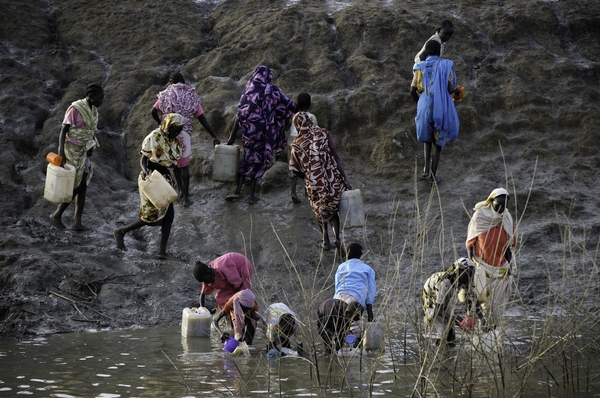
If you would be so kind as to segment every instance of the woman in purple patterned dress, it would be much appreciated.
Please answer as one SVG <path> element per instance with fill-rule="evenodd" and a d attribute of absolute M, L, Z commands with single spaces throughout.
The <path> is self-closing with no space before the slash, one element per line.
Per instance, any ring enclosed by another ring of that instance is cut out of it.
<path fill-rule="evenodd" d="M 249 198 L 250 205 L 259 200 L 255 195 L 256 183 L 272 165 L 274 161 L 282 154 L 286 145 L 285 128 L 286 121 L 298 110 L 295 102 L 284 95 L 276 85 L 270 83 L 272 79 L 272 71 L 266 66 L 261 65 L 255 71 L 247 83 L 240 98 L 235 124 L 227 144 L 232 145 L 235 141 L 238 129 L 242 131 L 242 143 L 244 151 L 244 157 L 239 169 L 238 182 L 235 192 L 227 196 L 226 200 L 232 200 L 240 198 L 241 188 L 246 177 L 251 179 L 251 190 Z"/>

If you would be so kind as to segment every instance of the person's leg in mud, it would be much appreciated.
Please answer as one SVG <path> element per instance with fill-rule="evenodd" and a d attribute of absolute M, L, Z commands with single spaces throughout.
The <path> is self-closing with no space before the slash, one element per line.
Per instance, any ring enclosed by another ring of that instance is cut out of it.
<path fill-rule="evenodd" d="M 298 177 L 294 175 L 292 175 L 291 180 L 291 198 L 293 203 L 296 204 L 301 203 L 301 200 L 298 198 L 296 190 L 297 181 Z"/>
<path fill-rule="evenodd" d="M 438 145 L 435 142 L 431 145 L 433 146 L 432 157 L 431 176 L 431 180 L 432 184 L 436 184 L 442 182 L 441 178 L 436 175 L 439 161 L 440 159 L 442 148 Z"/>
<path fill-rule="evenodd" d="M 161 232 L 160 249 L 158 255 L 159 259 L 169 259 L 172 257 L 167 253 L 166 249 L 173 221 L 174 221 L 174 211 L 173 204 L 171 203 L 164 217 L 157 224 L 157 226 L 160 222 L 161 228 Z"/>
<path fill-rule="evenodd" d="M 255 204 L 260 198 L 259 199 L 256 195 L 255 197 L 255 192 L 256 188 L 257 180 L 256 178 L 251 178 L 250 183 L 250 189 L 249 204 Z"/>
<path fill-rule="evenodd" d="M 326 354 L 332 354 L 333 352 L 337 352 L 335 337 L 335 329 L 332 323 L 329 318 L 325 320 L 320 318 L 323 316 L 319 314 L 318 329 L 318 333 L 324 342 L 325 350 Z"/>
<path fill-rule="evenodd" d="M 340 237 L 340 222 L 338 213 L 336 213 L 330 220 L 330 222 L 334 236 L 334 244 L 336 249 L 338 250 L 339 254 L 343 256 L 342 249 L 342 247 Z"/>
<path fill-rule="evenodd" d="M 328 251 L 333 249 L 333 247 L 331 244 L 328 232 L 328 223 L 319 221 L 318 223 L 322 234 L 322 243 L 319 245 L 322 250 Z"/>
<path fill-rule="evenodd" d="M 182 175 L 181 168 L 179 167 L 175 167 L 174 172 L 174 174 L 177 186 L 177 193 L 179 197 L 182 197 L 183 193 L 182 185 L 183 185 L 182 179 Z"/>
<path fill-rule="evenodd" d="M 250 316 L 246 315 L 245 316 L 245 326 L 244 331 L 243 340 L 248 346 L 252 345 L 254 336 L 255 336 L 256 328 L 255 322 Z"/>
<path fill-rule="evenodd" d="M 85 201 L 87 189 L 87 180 L 88 174 L 84 173 L 80 184 L 74 192 L 74 197 L 76 194 L 75 203 L 75 208 L 74 217 L 71 229 L 75 231 L 85 231 L 89 229 L 82 224 L 82 216 L 85 205 Z"/>
<path fill-rule="evenodd" d="M 78 187 L 74 189 L 72 197 L 73 197 L 72 201 L 68 203 L 60 203 L 57 208 L 50 216 L 50 218 L 54 226 L 59 229 L 66 229 L 65 225 L 62 222 L 62 216 L 64 212 L 72 202 L 74 199 L 76 204 L 74 219 L 71 228 L 75 231 L 83 231 L 88 229 L 81 224 L 81 219 L 85 202 L 85 195 L 87 187 L 86 183 L 87 177 L 87 173 L 82 176 L 82 181 Z"/>
<path fill-rule="evenodd" d="M 422 178 L 427 179 L 430 177 L 430 164 L 431 158 L 432 142 L 427 142 L 423 144 L 424 146 L 424 166 L 423 171 Z"/>
<path fill-rule="evenodd" d="M 57 208 L 50 216 L 50 218 L 54 226 L 59 229 L 66 229 L 65 225 L 62 222 L 62 215 L 67 208 L 70 204 L 71 202 L 67 203 L 63 203 L 59 204 Z"/>
<path fill-rule="evenodd" d="M 233 194 L 228 195 L 226 198 L 227 201 L 231 201 L 235 199 L 240 199 L 241 189 L 245 180 L 245 176 L 241 174 L 238 173 L 238 178 L 237 187 Z"/>
<path fill-rule="evenodd" d="M 142 220 L 138 218 L 129 224 L 124 227 L 113 230 L 113 236 L 115 240 L 117 247 L 122 250 L 126 250 L 124 242 L 124 237 L 126 233 L 132 230 L 140 228 L 149 224 Z"/>
<path fill-rule="evenodd" d="M 176 168 L 176 170 L 180 170 L 181 176 L 181 194 L 179 194 L 183 197 L 184 201 L 184 207 L 188 207 L 194 203 L 189 198 L 189 168 L 190 167 L 186 166 L 181 168 Z"/>

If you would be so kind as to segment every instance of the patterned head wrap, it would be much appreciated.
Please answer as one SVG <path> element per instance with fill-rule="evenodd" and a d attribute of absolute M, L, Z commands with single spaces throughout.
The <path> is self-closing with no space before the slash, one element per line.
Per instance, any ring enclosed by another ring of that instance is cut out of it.
<path fill-rule="evenodd" d="M 308 131 L 313 127 L 314 127 L 313 123 L 307 112 L 298 112 L 295 116 L 294 114 L 293 120 L 294 126 L 298 132 L 298 135 L 300 135 L 304 132 Z"/>
<path fill-rule="evenodd" d="M 168 132 L 170 127 L 173 126 L 183 126 L 185 123 L 185 118 L 179 114 L 175 113 L 168 113 L 163 119 L 161 123 L 160 130 L 166 133 Z"/>
<path fill-rule="evenodd" d="M 273 164 L 273 159 L 277 159 L 282 153 L 287 144 L 285 134 L 285 126 L 287 119 L 291 117 L 297 109 L 296 103 L 284 95 L 280 88 L 271 83 L 272 77 L 271 71 L 267 66 L 261 65 L 254 72 L 246 84 L 238 103 L 237 118 L 239 128 L 242 133 L 242 141 L 244 148 L 244 157 L 239 169 L 240 175 L 251 178 L 260 179 Z"/>
<path fill-rule="evenodd" d="M 470 259 L 463 257 L 461 257 L 453 264 L 455 276 L 458 282 L 458 286 L 464 288 L 469 286 L 472 282 L 474 276 L 475 268 L 475 263 Z"/>
<path fill-rule="evenodd" d="M 246 86 L 247 88 L 250 84 L 259 85 L 265 85 L 271 82 L 273 77 L 270 68 L 266 66 L 262 65 L 257 67 L 253 74 L 249 80 Z"/>
<path fill-rule="evenodd" d="M 244 319 L 245 315 L 242 307 L 253 308 L 254 306 L 255 296 L 250 289 L 246 289 L 240 291 L 234 295 L 233 300 L 233 310 L 234 314 L 233 319 L 234 332 L 237 334 L 242 332 L 245 324 Z"/>

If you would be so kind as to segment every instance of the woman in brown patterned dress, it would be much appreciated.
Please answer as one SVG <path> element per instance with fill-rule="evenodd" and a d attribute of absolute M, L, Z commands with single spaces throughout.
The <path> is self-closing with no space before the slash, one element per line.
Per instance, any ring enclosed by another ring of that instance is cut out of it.
<path fill-rule="evenodd" d="M 299 112 L 293 118 L 293 122 L 298 132 L 297 138 L 292 142 L 289 168 L 294 174 L 304 179 L 309 202 L 321 229 L 323 238 L 321 247 L 325 250 L 333 249 L 328 234 L 327 223 L 330 222 L 333 230 L 335 247 L 339 250 L 341 249 L 340 234 L 340 226 L 338 210 L 342 192 L 352 189 L 348 181 L 340 158 L 337 153 L 330 131 L 314 125 L 306 112 Z"/>

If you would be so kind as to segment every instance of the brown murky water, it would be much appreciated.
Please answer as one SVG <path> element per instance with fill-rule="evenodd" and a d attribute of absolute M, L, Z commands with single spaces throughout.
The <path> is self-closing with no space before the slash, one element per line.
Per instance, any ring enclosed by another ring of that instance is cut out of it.
<path fill-rule="evenodd" d="M 182 338 L 178 327 L 62 334 L 22 341 L 0 340 L 0 398 L 27 395 L 37 397 L 202 397 L 207 396 L 272 397 L 371 397 L 375 396 L 488 397 L 590 397 L 599 395 L 598 360 L 571 352 L 563 352 L 563 361 L 550 357 L 530 365 L 523 355 L 535 340 L 524 333 L 525 325 L 513 322 L 507 332 L 511 337 L 501 341 L 502 350 L 495 351 L 492 334 L 480 339 L 462 336 L 457 346 L 438 351 L 428 344 L 421 350 L 418 345 L 431 340 L 426 336 L 417 338 L 408 332 L 395 335 L 388 331 L 399 325 L 391 325 L 386 334 L 385 351 L 380 355 L 373 353 L 363 357 L 324 356 L 290 357 L 270 360 L 265 356 L 263 333 L 258 333 L 250 356 L 233 356 L 222 351 L 219 339 L 214 335 L 210 338 Z"/>

